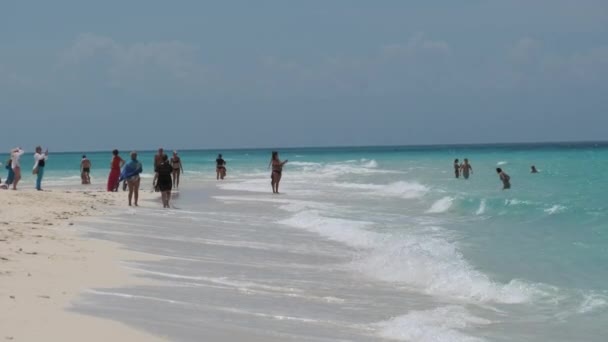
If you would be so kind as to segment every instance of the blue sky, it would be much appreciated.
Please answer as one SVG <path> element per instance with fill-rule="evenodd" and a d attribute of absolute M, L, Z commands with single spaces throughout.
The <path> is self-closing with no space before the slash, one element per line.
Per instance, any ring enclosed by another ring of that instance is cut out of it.
<path fill-rule="evenodd" d="M 588 0 L 359 1 L 355 0 L 307 1 L 30 1 L 5 0 L 0 11 L 0 111 L 4 128 L 0 134 L 0 149 L 41 144 L 55 150 L 82 150 L 121 148 L 202 148 L 471 143 L 608 139 L 608 1 Z"/>

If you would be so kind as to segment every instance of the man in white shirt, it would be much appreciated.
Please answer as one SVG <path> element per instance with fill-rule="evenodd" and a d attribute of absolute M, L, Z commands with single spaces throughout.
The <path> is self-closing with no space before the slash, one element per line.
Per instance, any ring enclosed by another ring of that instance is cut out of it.
<path fill-rule="evenodd" d="M 17 190 L 17 185 L 21 178 L 20 158 L 24 153 L 24 151 L 19 147 L 14 149 L 11 152 L 11 166 L 14 173 L 13 190 Z"/>
<path fill-rule="evenodd" d="M 41 185 L 42 177 L 43 179 L 45 165 L 48 158 L 48 148 L 43 155 L 42 148 L 38 145 L 35 150 L 36 152 L 34 155 L 35 165 L 34 163 L 33 173 L 37 175 L 36 184 L 36 188 L 38 191 L 42 191 Z"/>

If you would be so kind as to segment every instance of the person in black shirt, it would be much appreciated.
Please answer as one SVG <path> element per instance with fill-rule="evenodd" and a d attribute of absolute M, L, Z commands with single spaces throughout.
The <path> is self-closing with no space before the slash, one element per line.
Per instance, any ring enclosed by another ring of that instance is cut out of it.
<path fill-rule="evenodd" d="M 171 197 L 172 183 L 172 176 L 173 168 L 171 164 L 167 155 L 163 154 L 161 162 L 156 169 L 156 186 L 161 193 L 162 200 L 163 204 L 163 208 L 170 208 L 169 203 Z"/>
<path fill-rule="evenodd" d="M 221 179 L 223 180 L 225 178 L 226 174 L 226 163 L 221 154 L 218 154 L 218 158 L 216 160 L 216 178 L 217 180 Z"/>

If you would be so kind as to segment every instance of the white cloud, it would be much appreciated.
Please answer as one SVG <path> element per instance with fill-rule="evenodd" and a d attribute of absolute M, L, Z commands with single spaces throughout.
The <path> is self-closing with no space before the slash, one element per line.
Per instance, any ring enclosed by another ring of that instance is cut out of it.
<path fill-rule="evenodd" d="M 92 34 L 82 34 L 74 42 L 61 56 L 60 63 L 60 68 L 64 70 L 79 66 L 83 66 L 93 69 L 101 69 L 103 78 L 111 85 L 117 87 L 128 87 L 160 82 L 174 82 L 190 84 L 198 84 L 206 82 L 207 70 L 197 59 L 198 48 L 194 45 L 178 41 L 167 41 L 144 43 L 121 44 L 108 37 Z"/>
<path fill-rule="evenodd" d="M 525 37 L 516 42 L 514 46 L 511 47 L 509 53 L 509 57 L 514 63 L 523 64 L 529 64 L 537 61 L 540 56 L 541 50 L 541 44 L 537 40 L 527 37 Z"/>
<path fill-rule="evenodd" d="M 387 45 L 382 48 L 381 55 L 386 58 L 409 58 L 420 55 L 427 56 L 431 55 L 440 56 L 450 55 L 451 49 L 448 43 L 444 41 L 438 41 L 427 39 L 423 33 L 417 33 L 410 38 L 405 44 L 401 43 L 391 44 Z"/>

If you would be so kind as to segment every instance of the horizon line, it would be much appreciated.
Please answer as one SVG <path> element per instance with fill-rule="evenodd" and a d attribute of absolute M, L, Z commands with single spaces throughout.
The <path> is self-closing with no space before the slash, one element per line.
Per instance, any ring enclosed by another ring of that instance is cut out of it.
<path fill-rule="evenodd" d="M 191 148 L 169 149 L 166 151 L 224 151 L 247 150 L 273 150 L 308 149 L 320 149 L 343 148 L 421 148 L 444 147 L 453 147 L 457 148 L 462 147 L 500 146 L 535 145 L 553 145 L 574 144 L 578 145 L 597 144 L 608 144 L 608 140 L 568 140 L 564 141 L 542 141 L 532 142 L 528 141 L 520 142 L 507 142 L 485 143 L 478 142 L 468 143 L 458 143 L 414 144 L 402 144 L 394 145 L 390 144 L 352 145 L 336 145 L 314 146 L 255 147 L 241 147 L 219 148 Z M 104 149 L 88 150 L 87 152 L 72 150 L 59 150 L 51 153 L 69 153 L 77 154 L 86 153 L 98 153 L 111 151 Z M 140 152 L 153 152 L 157 149 L 143 149 L 141 150 L 133 149 Z M 0 153 L 1 154 L 9 154 L 7 153 Z"/>

